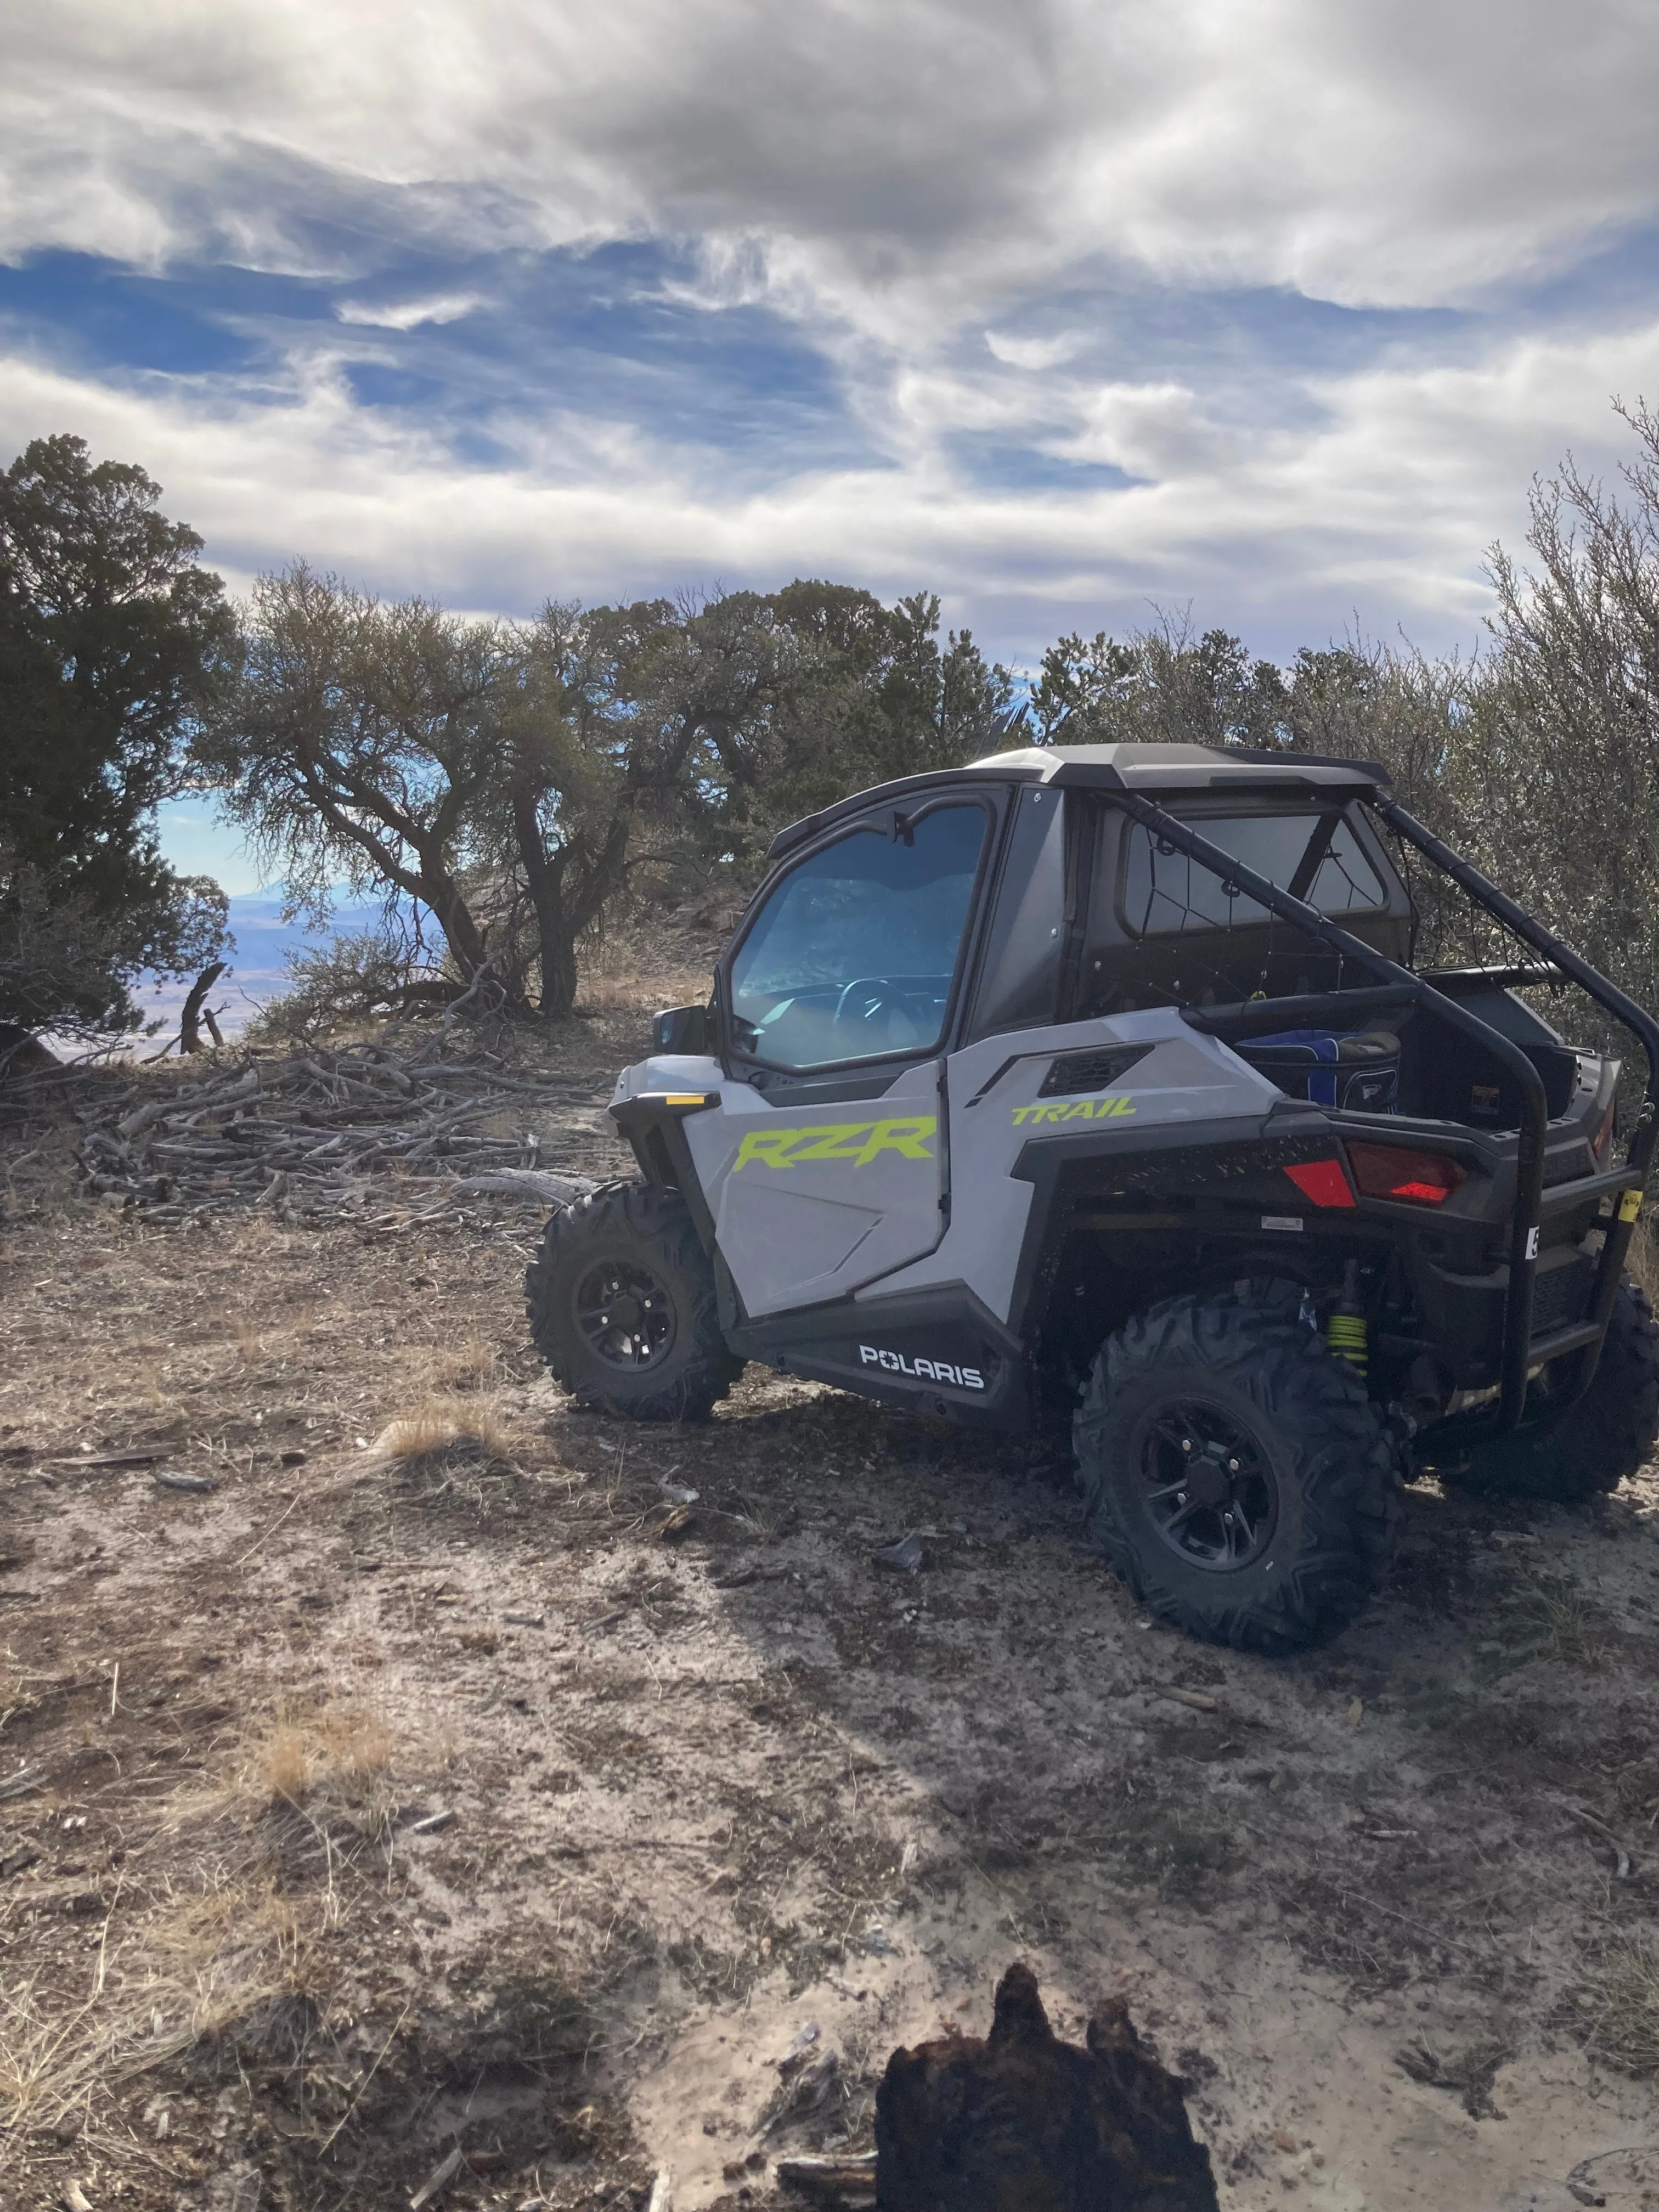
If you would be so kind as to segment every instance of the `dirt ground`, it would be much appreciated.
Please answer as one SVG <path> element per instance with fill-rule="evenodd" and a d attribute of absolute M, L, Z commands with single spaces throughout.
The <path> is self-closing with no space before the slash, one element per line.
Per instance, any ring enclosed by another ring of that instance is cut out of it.
<path fill-rule="evenodd" d="M 665 2166 L 678 2209 L 774 2202 L 781 2154 L 871 2140 L 873 2089 L 890 2049 L 954 2022 L 982 2031 L 997 1976 L 1024 1956 L 1066 2033 L 1110 1990 L 1182 2073 L 1229 2210 L 1659 2204 L 1659 1477 L 1582 1515 L 1410 1491 L 1402 1549 L 1384 1597 L 1336 1644 L 1291 1663 L 1220 1654 L 1149 1626 L 1086 1548 L 1062 1451 L 977 1440 L 754 1369 L 706 1427 L 632 1427 L 574 1410 L 539 1372 L 525 1332 L 520 1279 L 539 1224 L 523 1206 L 483 1204 L 420 1222 L 397 1194 L 369 1224 L 311 1230 L 257 1213 L 166 1226 L 75 1194 L 63 1139 L 12 1177 L 0 1250 L 0 2205 L 256 2211 L 403 2205 L 459 2150 L 427 2202 L 444 2207 L 642 2206 Z M 524 1113 L 546 1163 L 597 1174 L 621 1163 L 599 1103 L 641 1039 L 625 1012 L 523 1048 L 550 1072 L 592 1076 L 593 1110 Z M 884 1571 L 876 1551 L 915 1532 L 926 1561 L 914 1576 Z M 0 1136 L 0 1196 L 9 1159 L 43 1142 L 40 1127 Z"/>

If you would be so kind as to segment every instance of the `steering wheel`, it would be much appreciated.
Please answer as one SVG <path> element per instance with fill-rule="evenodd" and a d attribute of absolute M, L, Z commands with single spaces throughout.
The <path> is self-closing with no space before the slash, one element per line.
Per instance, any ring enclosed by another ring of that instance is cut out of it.
<path fill-rule="evenodd" d="M 894 1014 L 902 1015 L 915 1026 L 917 1043 L 930 1042 L 938 1025 L 933 1006 L 916 994 L 905 992 L 882 976 L 855 977 L 843 988 L 837 999 L 832 1023 L 839 1027 L 850 999 L 860 991 L 872 991 L 877 995 L 855 1018 L 863 1024 L 882 1021 L 884 1038 L 890 1033 Z"/>

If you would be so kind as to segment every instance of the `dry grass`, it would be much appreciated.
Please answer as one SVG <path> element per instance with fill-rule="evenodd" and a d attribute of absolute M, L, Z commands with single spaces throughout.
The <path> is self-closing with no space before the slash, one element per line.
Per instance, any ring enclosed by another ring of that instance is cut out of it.
<path fill-rule="evenodd" d="M 0 2132 L 46 2130 L 206 2040 L 259 2041 L 261 2024 L 325 2002 L 332 1973 L 328 1945 L 366 1893 L 354 1863 L 387 1836 L 396 1809 L 392 1778 L 406 1747 L 374 1710 L 333 1705 L 313 1711 L 282 1713 L 246 1744 L 239 1762 L 205 1790 L 178 1796 L 163 1814 L 176 1846 L 166 1890 L 142 1903 L 116 1885 L 81 1996 L 58 1990 L 54 2003 L 31 1981 L 0 1990 Z M 124 1932 L 111 1939 L 118 1912 Z"/>
<path fill-rule="evenodd" d="M 0 1991 L 0 2132 L 56 2129 L 65 2118 L 210 2038 L 227 2036 L 262 2007 L 303 1993 L 316 1953 L 301 1931 L 301 1905 L 280 1895 L 270 1875 L 252 1870 L 237 1878 L 218 1864 L 201 1863 L 197 1871 L 204 1887 L 194 1895 L 176 1895 L 139 1919 L 116 1946 L 108 1945 L 106 1921 L 84 1999 L 52 2003 L 30 1981 Z"/>
<path fill-rule="evenodd" d="M 1538 1581 L 1527 1585 L 1518 1595 L 1515 1623 L 1530 1657 L 1555 1661 L 1588 1671 L 1599 1671 L 1607 1664 L 1609 1654 L 1605 1621 L 1577 1587 L 1564 1581 Z"/>
<path fill-rule="evenodd" d="M 661 913 L 649 910 L 614 920 L 602 937 L 591 938 L 583 949 L 579 1011 L 584 1015 L 638 1015 L 678 1005 L 706 1001 L 714 963 L 742 908 L 742 899 L 731 893 L 717 892 L 696 909 L 678 916 L 678 927 L 665 935 Z"/>
<path fill-rule="evenodd" d="M 1652 1936 L 1643 1932 L 1616 1942 L 1605 1954 L 1590 1988 L 1595 2007 L 1589 2039 L 1591 2049 L 1629 2073 L 1645 2076 L 1659 2073 L 1659 1945 Z"/>
<path fill-rule="evenodd" d="M 373 1449 L 380 1458 L 403 1460 L 434 1458 L 453 1451 L 480 1453 L 501 1459 L 511 1456 L 513 1432 L 493 1405 L 483 1398 L 461 1402 L 452 1397 L 435 1396 L 391 1420 L 374 1440 Z"/>
<path fill-rule="evenodd" d="M 447 1392 L 475 1391 L 497 1381 L 500 1364 L 495 1349 L 483 1335 L 471 1334 L 441 1356 L 435 1370 L 440 1382 Z"/>
<path fill-rule="evenodd" d="M 258 1770 L 270 1796 L 296 1802 L 304 1796 L 311 1771 L 302 1730 L 291 1723 L 280 1723 L 275 1725 L 258 1755 Z"/>
<path fill-rule="evenodd" d="M 1647 1296 L 1650 1303 L 1659 1304 L 1659 1227 L 1651 1211 L 1638 1221 L 1629 1247 L 1626 1264 L 1628 1273 Z"/>
<path fill-rule="evenodd" d="M 62 2014 L 42 2005 L 32 1980 L 0 1990 L 0 2132 L 24 2131 L 52 2125 L 81 2099 L 96 2077 L 97 2058 L 87 2026 L 90 2003 Z"/>
<path fill-rule="evenodd" d="M 227 2037 L 259 2008 L 284 1998 L 310 1994 L 319 1963 L 306 1924 L 306 1901 L 281 1894 L 269 1873 L 252 1871 L 179 1901 L 149 1923 L 124 1960 L 116 2010 L 137 2019 L 137 2032 L 122 2036 L 118 2027 L 112 2071 L 116 2081 L 131 2078 L 203 2039 Z"/>
<path fill-rule="evenodd" d="M 256 1804 L 282 1801 L 298 1808 L 316 1801 L 358 1816 L 383 1806 L 400 1746 L 389 1724 L 374 1710 L 354 1706 L 331 1706 L 307 1713 L 282 1712 L 251 1743 L 234 1782 L 234 1795 Z"/>
<path fill-rule="evenodd" d="M 704 969 L 678 975 L 643 975 L 623 968 L 609 974 L 589 974 L 583 984 L 580 1010 L 585 1015 L 635 1015 L 654 1012 L 670 1006 L 702 1002 L 708 995 L 709 976 Z"/>

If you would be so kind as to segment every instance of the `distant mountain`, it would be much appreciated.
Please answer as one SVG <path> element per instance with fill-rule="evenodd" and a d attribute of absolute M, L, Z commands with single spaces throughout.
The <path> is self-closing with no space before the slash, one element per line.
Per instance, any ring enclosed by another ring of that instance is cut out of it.
<path fill-rule="evenodd" d="M 335 908 L 329 928 L 320 931 L 307 928 L 301 921 L 283 920 L 281 894 L 264 893 L 233 897 L 229 902 L 229 926 L 235 945 L 228 956 L 229 969 L 208 999 L 227 1041 L 240 1034 L 256 1012 L 289 986 L 285 955 L 325 944 L 332 935 L 366 929 L 379 917 L 379 906 L 342 902 Z M 156 1038 L 176 1030 L 190 983 L 165 982 L 149 975 L 141 979 L 131 994 L 149 1020 L 161 1019 L 167 1026 Z"/>

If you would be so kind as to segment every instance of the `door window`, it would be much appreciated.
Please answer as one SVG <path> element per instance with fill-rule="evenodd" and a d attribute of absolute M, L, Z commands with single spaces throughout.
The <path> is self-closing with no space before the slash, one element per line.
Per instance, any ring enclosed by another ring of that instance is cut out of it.
<path fill-rule="evenodd" d="M 975 803 L 936 807 L 890 836 L 886 825 L 861 826 L 804 860 L 769 895 L 733 958 L 729 977 L 734 1041 L 740 1052 L 783 1069 L 803 1070 L 884 1056 L 920 1055 L 938 1047 L 942 1036 L 989 817 Z"/>

